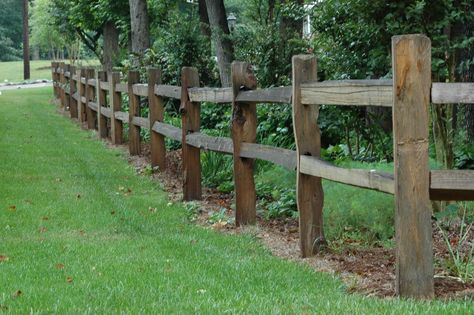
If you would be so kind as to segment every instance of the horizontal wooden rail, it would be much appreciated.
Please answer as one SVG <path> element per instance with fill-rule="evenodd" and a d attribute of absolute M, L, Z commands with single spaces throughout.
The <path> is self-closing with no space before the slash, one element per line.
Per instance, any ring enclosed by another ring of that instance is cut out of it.
<path fill-rule="evenodd" d="M 474 104 L 474 83 L 432 83 L 432 88 L 431 93 L 432 103 L 437 104 L 462 103 Z"/>
<path fill-rule="evenodd" d="M 80 99 L 81 102 L 85 104 L 87 101 L 85 96 L 81 96 Z"/>
<path fill-rule="evenodd" d="M 82 84 L 86 84 L 86 78 L 84 77 L 80 77 L 80 81 Z"/>
<path fill-rule="evenodd" d="M 127 83 L 118 83 L 117 85 L 116 83 L 115 91 L 117 92 L 124 93 L 128 93 L 128 87 Z"/>
<path fill-rule="evenodd" d="M 279 165 L 291 170 L 295 170 L 297 162 L 296 155 L 296 151 L 265 145 L 254 143 L 242 143 L 240 153 L 240 157 L 250 158 L 254 158 L 271 162 L 275 164 Z"/>
<path fill-rule="evenodd" d="M 177 141 L 182 141 L 182 133 L 181 128 L 176 127 L 169 124 L 167 124 L 159 122 L 155 122 L 151 130 L 165 136 Z"/>
<path fill-rule="evenodd" d="M 189 97 L 191 102 L 209 102 L 218 104 L 221 103 L 232 103 L 232 88 L 211 88 L 205 87 L 203 88 L 188 88 Z"/>
<path fill-rule="evenodd" d="M 387 173 L 373 170 L 351 169 L 338 167 L 315 157 L 302 155 L 300 158 L 300 172 L 304 174 L 315 176 L 334 181 L 359 187 L 366 188 L 392 194 L 394 194 L 394 175 Z"/>
<path fill-rule="evenodd" d="M 180 86 L 166 85 L 156 85 L 155 88 L 155 95 L 165 97 L 177 99 L 181 99 L 181 88 Z"/>
<path fill-rule="evenodd" d="M 64 75 L 66 78 L 70 78 L 71 74 L 71 72 L 70 71 L 66 71 L 64 74 Z"/>
<path fill-rule="evenodd" d="M 119 120 L 123 122 L 128 123 L 129 121 L 129 114 L 126 112 L 117 111 L 115 112 L 114 113 L 115 119 Z"/>
<path fill-rule="evenodd" d="M 134 94 L 139 96 L 148 97 L 148 84 L 134 84 L 133 87 L 133 92 Z"/>
<path fill-rule="evenodd" d="M 240 91 L 237 97 L 237 101 L 241 102 L 245 102 L 270 103 L 283 103 L 290 104 L 292 97 L 292 89 L 290 85 L 285 87 L 276 87 L 264 89 L 251 90 L 247 91 Z"/>
<path fill-rule="evenodd" d="M 79 79 L 79 75 L 75 74 L 73 74 L 72 77 L 73 80 L 78 81 Z"/>
<path fill-rule="evenodd" d="M 186 143 L 194 147 L 199 148 L 204 150 L 208 150 L 222 153 L 231 154 L 233 153 L 233 144 L 231 138 L 223 137 L 213 137 L 200 133 L 192 133 L 186 136 Z"/>
<path fill-rule="evenodd" d="M 66 89 L 64 91 L 66 95 L 70 95 L 70 91 Z"/>
<path fill-rule="evenodd" d="M 112 112 L 111 109 L 107 107 L 101 106 L 101 114 L 106 117 L 109 118 L 113 117 L 112 116 Z"/>
<path fill-rule="evenodd" d="M 344 80 L 340 81 L 334 81 L 314 82 L 306 83 L 301 85 L 301 99 L 302 104 L 335 105 L 360 106 L 377 106 L 392 107 L 393 99 L 393 93 L 392 80 Z"/>
<path fill-rule="evenodd" d="M 87 82 L 88 85 L 92 86 L 96 86 L 97 82 L 96 79 L 88 79 Z"/>
<path fill-rule="evenodd" d="M 133 117 L 132 120 L 132 124 L 136 126 L 138 126 L 149 129 L 150 127 L 150 122 L 148 118 L 140 117 Z"/>
<path fill-rule="evenodd" d="M 109 82 L 104 81 L 100 81 L 99 83 L 100 89 L 105 91 L 109 91 L 110 87 L 110 86 Z"/>
<path fill-rule="evenodd" d="M 98 110 L 98 106 L 96 102 L 89 101 L 88 104 L 89 108 L 90 108 L 95 111 L 97 112 Z"/>
<path fill-rule="evenodd" d="M 430 199 L 435 200 L 474 200 L 474 170 L 433 170 L 430 174 Z"/>

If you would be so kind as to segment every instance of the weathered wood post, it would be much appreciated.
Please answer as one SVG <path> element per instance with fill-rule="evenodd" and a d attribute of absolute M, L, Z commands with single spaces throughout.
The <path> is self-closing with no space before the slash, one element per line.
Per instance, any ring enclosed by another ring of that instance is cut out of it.
<path fill-rule="evenodd" d="M 324 196 L 321 179 L 322 178 L 300 173 L 300 157 L 304 155 L 316 157 L 320 158 L 321 140 L 320 130 L 317 121 L 319 114 L 319 106 L 315 105 L 303 105 L 301 101 L 301 84 L 308 82 L 317 80 L 317 65 L 316 58 L 311 55 L 300 55 L 292 57 L 293 81 L 293 122 L 295 139 L 297 150 L 297 201 L 299 216 L 300 250 L 303 257 L 308 257 L 313 255 L 319 251 L 321 247 L 326 244 L 323 226 L 323 208 Z"/>
<path fill-rule="evenodd" d="M 89 102 L 95 102 L 95 98 L 96 86 L 91 84 L 89 84 L 89 80 L 94 79 L 95 79 L 95 70 L 93 69 L 87 69 L 86 72 L 86 86 L 85 90 L 86 100 L 86 114 L 88 129 L 95 129 L 96 127 L 97 117 L 97 113 L 94 113 L 94 111 L 90 106 Z"/>
<path fill-rule="evenodd" d="M 148 90 L 149 110 L 151 145 L 151 163 L 153 170 L 156 166 L 161 171 L 166 168 L 166 157 L 165 140 L 164 136 L 152 130 L 155 122 L 163 122 L 164 116 L 164 110 L 163 101 L 161 97 L 155 94 L 155 87 L 157 84 L 161 84 L 161 71 L 158 69 L 149 68 L 148 71 Z"/>
<path fill-rule="evenodd" d="M 431 42 L 425 35 L 405 35 L 392 37 L 393 97 L 393 118 L 395 185 L 395 223 L 397 247 L 396 251 L 397 263 L 396 273 L 397 281 L 396 286 L 398 294 L 403 297 L 424 298 L 434 298 L 434 280 L 431 217 L 432 213 L 429 195 L 429 168 L 428 163 L 429 129 L 429 110 L 431 79 Z"/>
<path fill-rule="evenodd" d="M 60 107 L 65 107 L 65 86 L 66 82 L 65 77 L 65 64 L 64 62 L 60 62 L 59 65 L 59 93 L 60 103 Z"/>
<path fill-rule="evenodd" d="M 73 65 L 70 68 L 70 95 L 69 99 L 70 109 L 70 117 L 73 118 L 77 118 L 78 116 L 78 110 L 77 101 L 75 97 L 74 96 L 77 92 L 77 86 L 76 73 L 76 69 Z"/>
<path fill-rule="evenodd" d="M 140 76 L 138 71 L 128 71 L 128 84 L 129 106 L 129 151 L 131 155 L 139 155 L 141 151 L 140 142 L 140 127 L 133 124 L 133 117 L 140 116 L 140 97 L 134 94 L 133 89 L 133 85 L 139 83 Z"/>
<path fill-rule="evenodd" d="M 59 64 L 58 62 L 53 62 L 51 64 L 52 70 L 52 74 L 53 88 L 55 100 L 59 98 L 59 92 L 58 83 L 59 85 L 58 79 L 57 72 Z"/>
<path fill-rule="evenodd" d="M 231 70 L 233 98 L 232 99 L 232 132 L 233 150 L 234 172 L 235 192 L 236 214 L 236 226 L 256 223 L 256 195 L 254 179 L 254 159 L 240 157 L 241 143 L 255 143 L 256 139 L 256 128 L 257 124 L 256 107 L 256 102 L 237 102 L 237 96 L 242 89 L 251 90 L 255 89 L 257 85 L 257 81 L 252 71 L 252 67 L 249 63 L 241 62 L 233 62 Z"/>
<path fill-rule="evenodd" d="M 113 144 L 123 144 L 123 124 L 121 120 L 116 119 L 115 112 L 121 111 L 122 102 L 121 93 L 116 91 L 116 86 L 120 81 L 120 72 L 113 72 L 108 74 L 109 90 L 109 97 L 111 112 L 111 139 Z"/>
<path fill-rule="evenodd" d="M 107 119 L 102 113 L 102 106 L 106 107 L 106 97 L 107 99 L 106 91 L 101 88 L 101 82 L 107 82 L 107 71 L 99 71 L 98 73 L 96 85 L 97 95 L 97 105 L 98 127 L 99 138 L 107 138 Z"/>
<path fill-rule="evenodd" d="M 83 80 L 86 80 L 86 69 L 79 69 L 77 71 L 79 87 L 78 104 L 78 119 L 80 123 L 82 123 L 86 121 L 86 110 L 85 108 L 86 104 L 85 100 L 86 96 L 86 87 L 85 89 L 86 84 L 84 84 Z"/>
<path fill-rule="evenodd" d="M 70 111 L 70 98 L 71 100 L 70 93 L 70 88 L 72 79 L 71 78 L 71 66 L 70 64 L 66 64 L 65 66 L 64 81 L 64 86 L 65 92 L 64 97 L 65 109 L 69 111 Z M 67 77 L 66 75 L 67 73 Z M 67 90 L 67 94 L 66 92 Z"/>
<path fill-rule="evenodd" d="M 180 111 L 182 116 L 182 152 L 183 174 L 183 199 L 186 201 L 195 200 L 199 200 L 202 198 L 201 175 L 200 149 L 189 145 L 186 142 L 186 136 L 189 134 L 200 131 L 200 102 L 191 102 L 189 99 L 188 88 L 199 87 L 199 76 L 197 68 L 187 67 L 183 67 L 181 74 L 181 84 L 182 86 Z"/>

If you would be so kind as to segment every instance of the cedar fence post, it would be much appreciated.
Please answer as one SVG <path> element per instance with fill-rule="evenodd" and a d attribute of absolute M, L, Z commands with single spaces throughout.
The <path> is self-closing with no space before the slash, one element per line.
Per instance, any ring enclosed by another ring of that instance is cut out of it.
<path fill-rule="evenodd" d="M 183 174 L 183 199 L 186 201 L 195 200 L 199 200 L 202 198 L 201 175 L 200 149 L 189 145 L 186 142 L 186 137 L 188 134 L 200 131 L 200 102 L 191 102 L 189 99 L 188 88 L 199 87 L 199 77 L 197 68 L 187 67 L 183 67 L 181 74 L 181 84 L 182 86 L 180 111 L 182 116 L 182 152 Z"/>
<path fill-rule="evenodd" d="M 396 253 L 397 262 L 396 275 L 396 282 L 397 294 L 403 297 L 422 298 L 434 298 L 434 279 L 431 217 L 432 213 L 429 195 L 429 174 L 428 157 L 429 135 L 429 110 L 431 79 L 431 42 L 425 35 L 405 35 L 392 37 L 393 95 L 393 116 L 395 187 L 395 205 Z"/>
<path fill-rule="evenodd" d="M 322 186 L 321 178 L 300 173 L 300 156 L 306 155 L 320 158 L 321 141 L 320 138 L 320 131 L 317 121 L 319 114 L 319 106 L 315 105 L 303 105 L 301 102 L 301 84 L 310 81 L 317 81 L 317 62 L 315 56 L 305 55 L 293 56 L 292 62 L 293 74 L 293 121 L 295 140 L 297 148 L 297 202 L 299 214 L 299 222 L 300 246 L 302 257 L 308 257 L 313 255 L 319 251 L 326 243 L 324 235 L 323 222 L 323 210 L 324 194 Z"/>
<path fill-rule="evenodd" d="M 85 84 L 82 83 L 82 80 L 85 79 L 86 75 L 86 70 L 84 69 L 77 70 L 79 88 L 78 103 L 78 119 L 81 124 L 86 121 L 86 111 L 85 107 L 86 105 L 84 101 L 83 103 L 83 98 L 85 99 L 86 94 L 85 93 L 86 89 L 85 88 Z"/>
<path fill-rule="evenodd" d="M 106 107 L 106 91 L 101 88 L 101 82 L 107 82 L 107 71 L 99 71 L 98 73 L 96 85 L 97 101 L 97 106 L 98 128 L 99 138 L 107 138 L 107 119 L 102 113 L 102 106 Z"/>
<path fill-rule="evenodd" d="M 57 79 L 57 74 L 58 62 L 53 62 L 51 63 L 52 71 L 52 75 L 53 87 L 54 95 L 55 99 L 57 99 L 59 95 L 58 90 L 58 83 L 59 83 Z"/>
<path fill-rule="evenodd" d="M 240 157 L 240 149 L 242 143 L 255 143 L 256 139 L 256 128 L 257 122 L 255 102 L 238 102 L 236 99 L 240 90 L 243 89 L 251 90 L 256 88 L 257 83 L 252 71 L 252 66 L 244 62 L 233 62 L 231 71 L 233 96 L 232 101 L 232 108 L 233 112 L 232 119 L 232 132 L 233 150 L 234 172 L 235 189 L 236 217 L 236 226 L 256 223 L 256 195 L 254 179 L 254 159 Z"/>
<path fill-rule="evenodd" d="M 66 64 L 65 67 L 65 72 L 69 73 L 69 77 L 66 77 L 64 73 L 64 84 L 65 82 L 64 88 L 66 92 L 67 88 L 69 93 L 64 92 L 66 93 L 64 93 L 65 100 L 64 98 L 65 104 L 65 109 L 69 111 L 70 111 L 70 102 L 71 96 L 70 92 L 71 80 L 71 66 L 70 64 Z M 67 87 L 67 86 L 69 82 L 69 87 Z"/>
<path fill-rule="evenodd" d="M 133 124 L 133 118 L 136 116 L 140 116 L 140 98 L 133 93 L 133 85 L 140 82 L 140 76 L 138 71 L 128 71 L 128 84 L 129 106 L 129 151 L 131 155 L 139 155 L 141 150 L 140 145 L 140 127 Z"/>
<path fill-rule="evenodd" d="M 151 165 L 154 170 L 156 166 L 161 171 L 166 168 L 166 152 L 164 136 L 152 130 L 155 122 L 163 122 L 164 116 L 164 110 L 163 101 L 160 96 L 155 95 L 155 87 L 157 84 L 161 84 L 161 71 L 158 69 L 149 68 L 148 71 L 148 90 L 149 110 L 151 146 Z"/>
<path fill-rule="evenodd" d="M 73 78 L 76 74 L 76 69 L 73 65 L 70 68 L 70 95 L 69 99 L 70 109 L 70 117 L 73 118 L 77 118 L 78 116 L 78 112 L 77 101 L 74 97 L 74 94 L 78 93 L 77 92 L 77 81 Z"/>
<path fill-rule="evenodd" d="M 121 107 L 122 103 L 121 93 L 116 91 L 116 84 L 120 83 L 120 72 L 113 72 L 108 74 L 109 90 L 109 97 L 111 112 L 111 137 L 112 143 L 116 145 L 123 143 L 123 124 L 121 120 L 116 119 L 115 112 L 121 111 Z"/>
<path fill-rule="evenodd" d="M 86 100 L 86 117 L 87 121 L 88 129 L 95 129 L 96 125 L 97 115 L 92 113 L 94 112 L 89 105 L 89 102 L 94 102 L 95 98 L 95 87 L 94 85 L 90 85 L 88 81 L 91 79 L 95 79 L 95 70 L 93 69 L 87 69 L 86 72 L 86 86 L 85 90 Z"/>
<path fill-rule="evenodd" d="M 65 107 L 65 64 L 64 62 L 60 62 L 59 65 L 60 72 L 59 73 L 59 93 L 60 103 L 60 107 Z"/>

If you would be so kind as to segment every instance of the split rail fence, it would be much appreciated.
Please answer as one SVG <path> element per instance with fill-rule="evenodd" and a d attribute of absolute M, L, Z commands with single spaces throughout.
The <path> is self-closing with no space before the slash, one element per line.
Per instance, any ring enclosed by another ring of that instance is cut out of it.
<path fill-rule="evenodd" d="M 124 83 L 119 72 L 98 72 L 96 77 L 94 69 L 79 69 L 63 63 L 51 63 L 55 96 L 65 108 L 69 109 L 71 118 L 76 118 L 82 123 L 87 122 L 88 128 L 97 130 L 101 138 L 110 137 L 113 144 L 122 144 L 124 123 L 128 124 L 128 143 L 131 156 L 141 154 L 140 128 L 149 129 L 151 134 L 151 164 L 161 170 L 166 168 L 165 136 L 182 143 L 183 182 L 183 200 L 201 199 L 201 175 L 200 150 L 207 150 L 233 155 L 234 167 L 236 218 L 236 225 L 254 224 L 256 220 L 256 195 L 253 175 L 255 159 L 265 160 L 297 171 L 297 200 L 299 215 L 301 253 L 304 258 L 315 254 L 325 242 L 322 217 L 324 196 L 321 178 L 395 195 L 396 265 L 396 286 L 398 294 L 405 297 L 430 298 L 434 296 L 431 208 L 430 200 L 474 200 L 474 170 L 430 170 L 428 164 L 429 118 L 429 106 L 447 103 L 474 103 L 474 83 L 431 83 L 431 41 L 423 35 L 405 35 L 392 37 L 393 80 L 351 80 L 318 82 L 316 57 L 308 55 L 293 56 L 293 86 L 264 89 L 256 89 L 257 84 L 249 63 L 237 62 L 232 63 L 232 88 L 215 88 L 199 87 L 198 69 L 187 67 L 182 69 L 181 86 L 162 84 L 160 69 L 148 69 L 148 83 L 141 83 L 139 72 L 129 71 Z M 339 168 L 320 159 L 320 130 L 317 123 L 319 108 L 321 104 L 349 106 L 376 106 L 393 107 L 394 174 L 372 170 Z M 297 150 L 294 151 L 255 143 L 257 123 L 256 106 L 263 103 L 275 104 L 292 103 L 294 132 Z M 200 102 L 214 103 L 218 106 L 232 104 L 231 138 L 210 136 L 200 133 Z M 180 99 L 181 129 L 164 122 L 164 98 Z M 149 117 L 140 117 L 140 98 L 148 98 Z M 129 94 L 129 112 L 122 112 L 122 94 Z"/>

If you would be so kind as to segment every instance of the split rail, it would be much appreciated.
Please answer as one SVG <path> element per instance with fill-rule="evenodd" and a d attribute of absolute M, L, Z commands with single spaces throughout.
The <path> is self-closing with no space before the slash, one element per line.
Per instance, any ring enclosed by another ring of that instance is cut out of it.
<path fill-rule="evenodd" d="M 256 195 L 253 175 L 255 159 L 266 160 L 290 169 L 296 169 L 301 252 L 303 257 L 315 255 L 325 243 L 323 224 L 323 204 L 324 196 L 321 179 L 325 179 L 395 195 L 395 209 L 397 294 L 405 297 L 430 298 L 434 297 L 431 200 L 474 200 L 474 170 L 430 170 L 428 166 L 429 122 L 429 106 L 448 103 L 474 104 L 474 83 L 431 83 L 431 41 L 423 35 L 403 35 L 392 38 L 392 54 L 393 80 L 371 80 L 317 81 L 317 62 L 315 56 L 303 55 L 293 57 L 293 86 L 264 89 L 256 89 L 257 83 L 249 63 L 237 62 L 232 63 L 232 88 L 215 88 L 199 87 L 198 69 L 187 67 L 182 69 L 180 86 L 162 84 L 160 69 L 148 69 L 148 83 L 141 83 L 139 73 L 130 70 L 124 83 L 119 72 L 100 72 L 96 75 L 93 69 L 78 69 L 63 63 L 51 63 L 55 96 L 71 115 L 92 129 L 97 129 L 101 138 L 110 137 L 113 144 L 122 144 L 124 124 L 128 124 L 128 147 L 131 155 L 141 154 L 140 128 L 149 129 L 151 134 L 151 164 L 161 170 L 166 168 L 165 136 L 182 143 L 183 181 L 183 200 L 202 199 L 200 151 L 207 150 L 233 155 L 234 165 L 236 225 L 254 224 L 256 220 Z M 372 170 L 340 168 L 320 159 L 321 142 L 318 124 L 319 104 L 349 106 L 376 106 L 391 107 L 393 112 L 394 158 L 394 174 Z M 257 118 L 256 106 L 263 103 L 274 104 L 277 110 L 278 103 L 292 104 L 296 151 L 256 143 Z M 218 105 L 232 104 L 231 138 L 209 136 L 200 132 L 201 101 Z M 164 122 L 164 102 L 166 98 L 180 99 L 181 129 Z M 140 98 L 148 98 L 149 117 L 140 117 Z M 129 94 L 129 112 L 122 111 L 122 94 Z"/>

